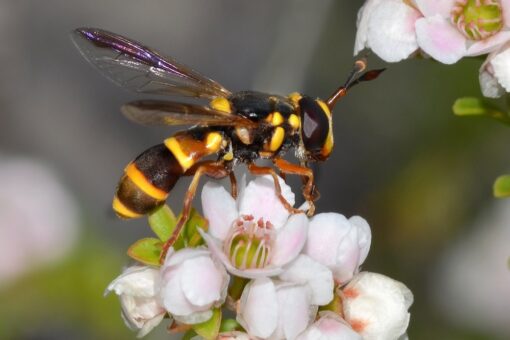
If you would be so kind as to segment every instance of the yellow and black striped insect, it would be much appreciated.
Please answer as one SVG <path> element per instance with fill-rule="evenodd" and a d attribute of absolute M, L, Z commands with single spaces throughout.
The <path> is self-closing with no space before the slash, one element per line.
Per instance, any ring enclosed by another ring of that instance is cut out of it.
<path fill-rule="evenodd" d="M 127 38 L 103 30 L 91 28 L 80 28 L 73 32 L 73 41 L 86 59 L 111 80 L 124 87 L 138 92 L 195 97 L 209 100 L 209 106 L 204 106 L 170 101 L 146 100 L 129 103 L 122 107 L 122 112 L 131 120 L 146 125 L 193 125 L 189 129 L 179 132 L 157 145 L 143 152 L 127 166 L 118 186 L 113 202 L 113 208 L 119 217 L 132 218 L 144 216 L 165 202 L 176 181 L 183 176 L 194 176 L 185 197 L 183 212 L 173 235 L 165 245 L 164 250 L 172 245 L 189 215 L 191 204 L 201 175 L 217 178 L 230 177 L 234 197 L 237 191 L 233 168 L 237 163 L 246 163 L 251 174 L 268 174 L 273 177 L 277 193 L 284 206 L 291 212 L 297 212 L 281 195 L 276 173 L 273 168 L 256 166 L 255 161 L 260 158 L 271 159 L 276 168 L 283 174 L 294 174 L 302 177 L 304 182 L 303 195 L 310 205 L 309 213 L 313 215 L 313 202 L 317 195 L 314 185 L 313 173 L 307 162 L 327 160 L 332 150 L 334 141 L 333 136 L 331 111 L 339 98 L 345 95 L 348 89 L 360 82 L 375 79 L 383 70 L 376 70 L 365 72 L 366 64 L 364 60 L 358 60 L 346 83 L 342 86 L 326 101 L 295 93 L 286 97 L 252 91 L 230 92 L 218 83 L 181 64 L 174 60 Z M 292 164 L 281 157 L 293 148 L 300 164 Z M 203 160 L 210 155 L 217 155 L 215 160 Z"/>

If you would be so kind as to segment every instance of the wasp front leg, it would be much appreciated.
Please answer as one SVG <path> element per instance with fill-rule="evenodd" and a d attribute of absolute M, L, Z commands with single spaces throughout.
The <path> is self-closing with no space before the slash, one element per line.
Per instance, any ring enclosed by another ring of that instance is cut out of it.
<path fill-rule="evenodd" d="M 319 195 L 315 187 L 314 180 L 314 175 L 312 169 L 307 167 L 291 163 L 281 158 L 277 158 L 273 160 L 274 165 L 283 173 L 285 174 L 300 175 L 304 180 L 303 195 L 309 206 L 307 213 L 308 216 L 313 216 L 315 209 L 314 201 L 318 199 Z"/>
<path fill-rule="evenodd" d="M 204 175 L 206 175 L 216 179 L 221 179 L 230 175 L 231 171 L 230 169 L 226 168 L 223 162 L 205 161 L 196 164 L 185 173 L 184 176 L 189 176 L 193 175 L 193 178 L 185 195 L 182 212 L 181 215 L 171 236 L 163 245 L 162 251 L 160 257 L 160 262 L 163 263 L 169 248 L 176 242 L 187 220 L 188 220 L 192 205 L 192 202 L 196 193 L 200 178 Z"/>
<path fill-rule="evenodd" d="M 274 183 L 276 195 L 284 206 L 291 214 L 302 213 L 302 211 L 293 207 L 284 197 L 281 192 L 281 187 L 279 182 L 277 173 L 272 168 L 268 167 L 264 167 L 258 166 L 251 162 L 248 166 L 248 170 L 254 175 L 268 175 L 272 176 Z"/>

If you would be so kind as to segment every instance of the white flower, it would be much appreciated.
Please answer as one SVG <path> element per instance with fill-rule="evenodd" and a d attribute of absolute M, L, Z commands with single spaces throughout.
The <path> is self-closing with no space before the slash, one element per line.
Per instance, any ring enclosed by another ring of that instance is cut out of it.
<path fill-rule="evenodd" d="M 311 302 L 311 297 L 309 289 L 303 285 L 274 281 L 268 278 L 261 278 L 250 282 L 245 288 L 241 297 L 237 316 L 237 320 L 246 330 L 252 336 L 267 339 L 293 339 L 304 330 L 314 319 L 317 309 Z"/>
<path fill-rule="evenodd" d="M 362 337 L 352 329 L 350 325 L 336 314 L 332 312 L 319 313 L 321 316 L 319 320 L 314 323 L 298 336 L 297 340 L 362 340 Z"/>
<path fill-rule="evenodd" d="M 356 331 L 366 340 L 385 339 L 396 339 L 405 334 L 410 318 L 410 314 L 408 310 L 413 301 L 413 296 L 410 290 L 403 284 L 399 282 L 380 274 L 365 272 L 361 272 L 352 279 L 347 286 L 342 289 L 341 294 L 345 319 L 352 327 Z"/>
<path fill-rule="evenodd" d="M 252 338 L 246 333 L 238 331 L 232 331 L 234 332 L 230 332 L 220 333 L 218 336 L 218 340 L 251 340 Z"/>
<path fill-rule="evenodd" d="M 208 233 L 201 233 L 212 253 L 221 260 L 229 272 L 237 276 L 248 278 L 279 275 L 284 271 L 283 267 L 296 258 L 305 244 L 308 227 L 308 218 L 302 213 L 290 215 L 275 193 L 273 178 L 269 176 L 261 176 L 250 182 L 246 188 L 242 188 L 237 201 L 220 185 L 210 182 L 205 185 L 202 192 L 202 205 L 204 214 L 210 223 Z M 282 194 L 290 204 L 294 205 L 294 195 L 289 187 L 279 178 Z"/>
<path fill-rule="evenodd" d="M 360 10 L 358 17 L 358 29 L 354 51 L 355 55 L 365 47 L 371 48 L 379 57 L 389 62 L 396 62 L 408 57 L 420 48 L 424 53 L 445 64 L 452 64 L 465 56 L 475 56 L 489 53 L 498 49 L 510 39 L 510 0 L 415 0 L 411 1 L 397 0 L 368 0 Z"/>
<path fill-rule="evenodd" d="M 401 0 L 367 0 L 358 13 L 357 31 L 354 52 L 355 55 L 365 48 L 371 48 L 379 57 L 388 62 L 397 62 L 407 58 L 413 53 L 418 50 L 418 44 L 416 39 L 415 24 L 416 20 L 422 16 L 418 10 L 410 6 L 405 2 Z"/>
<path fill-rule="evenodd" d="M 2 188 L 0 192 L 0 286 L 7 284 L 29 271 L 37 267 L 50 264 L 65 258 L 73 248 L 77 239 L 79 230 L 79 220 L 77 204 L 74 199 L 53 171 L 40 162 L 29 158 L 0 156 L 0 178 L 2 178 Z"/>
<path fill-rule="evenodd" d="M 367 221 L 358 216 L 353 216 L 349 220 L 340 214 L 334 213 L 322 213 L 315 216 L 311 219 L 308 234 L 308 238 L 304 249 L 304 253 L 332 270 L 335 280 L 339 283 L 344 283 L 351 279 L 366 258 L 368 254 L 371 242 L 371 231 Z"/>
<path fill-rule="evenodd" d="M 134 330 L 139 330 L 138 337 L 142 337 L 148 333 L 161 322 L 166 313 L 165 309 L 159 304 L 157 297 L 157 289 L 159 277 L 159 271 L 153 268 L 144 266 L 134 266 L 127 269 L 107 287 L 106 293 L 113 291 L 118 295 L 121 303 L 123 318 L 128 327 Z"/>
<path fill-rule="evenodd" d="M 506 92 L 510 92 L 510 44 L 506 44 L 500 49 L 490 54 L 480 69 L 479 78 L 482 92 L 484 96 L 492 98 L 498 98 Z"/>
<path fill-rule="evenodd" d="M 212 307 L 218 307 L 224 303 L 226 296 L 229 281 L 229 277 L 223 266 L 211 258 L 209 250 L 198 248 L 186 248 L 175 252 L 171 248 L 161 269 L 160 296 L 162 306 L 178 321 L 188 324 L 194 324 L 204 322 L 212 317 Z"/>

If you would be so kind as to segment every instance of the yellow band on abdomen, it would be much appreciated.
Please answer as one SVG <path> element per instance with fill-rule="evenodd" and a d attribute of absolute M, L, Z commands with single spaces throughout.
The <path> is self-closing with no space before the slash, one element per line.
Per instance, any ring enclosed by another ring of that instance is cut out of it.
<path fill-rule="evenodd" d="M 142 215 L 135 212 L 134 212 L 128 208 L 119 200 L 117 196 L 115 196 L 112 203 L 113 210 L 119 215 L 122 217 L 127 218 L 134 218 L 141 217 Z"/>
<path fill-rule="evenodd" d="M 177 160 L 181 166 L 184 172 L 190 168 L 194 163 L 193 157 L 184 153 L 179 143 L 174 137 L 170 137 L 164 141 L 165 146 L 170 150 Z"/>
<path fill-rule="evenodd" d="M 136 167 L 135 163 L 131 163 L 126 167 L 125 172 L 126 174 L 136 186 L 149 196 L 157 200 L 166 200 L 168 193 L 156 187 L 151 183 L 149 181 L 143 173 Z"/>

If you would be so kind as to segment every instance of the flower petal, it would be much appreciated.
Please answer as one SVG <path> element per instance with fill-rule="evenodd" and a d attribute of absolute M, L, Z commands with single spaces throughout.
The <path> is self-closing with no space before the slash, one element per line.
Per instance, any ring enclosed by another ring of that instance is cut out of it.
<path fill-rule="evenodd" d="M 449 18 L 454 5 L 457 0 L 414 0 L 415 3 L 419 10 L 423 15 L 427 17 L 436 15 L 440 15 L 444 18 Z"/>
<path fill-rule="evenodd" d="M 225 239 L 231 227 L 232 223 L 238 216 L 236 202 L 230 194 L 224 188 L 224 187 L 214 182 L 207 182 L 203 188 L 201 196 L 203 212 L 209 223 L 209 232 L 215 237 L 221 240 Z"/>
<path fill-rule="evenodd" d="M 162 271 L 162 283 L 160 295 L 161 303 L 167 311 L 176 316 L 180 315 L 183 316 L 189 315 L 201 309 L 192 305 L 187 299 L 183 292 L 180 280 L 180 268 L 169 270 Z"/>
<path fill-rule="evenodd" d="M 154 328 L 159 325 L 159 324 L 163 319 L 166 313 L 162 313 L 157 315 L 153 318 L 146 321 L 139 331 L 137 335 L 137 338 L 141 338 L 148 334 Z"/>
<path fill-rule="evenodd" d="M 109 284 L 105 292 L 106 294 L 113 291 L 118 295 L 122 295 L 124 294 L 139 297 L 152 297 L 156 295 L 156 286 L 159 279 L 159 270 L 146 266 L 134 266 L 126 269 L 122 274 Z"/>
<path fill-rule="evenodd" d="M 413 301 L 413 296 L 410 290 L 403 284 L 380 274 L 366 272 L 362 272 L 354 277 L 354 278 L 342 291 L 342 298 L 345 318 L 362 337 L 367 340 L 378 339 L 397 339 L 406 332 L 409 323 L 410 317 L 408 310 Z"/>
<path fill-rule="evenodd" d="M 466 56 L 476 56 L 486 54 L 495 51 L 503 45 L 510 40 L 510 31 L 500 31 L 500 32 L 489 38 L 482 40 L 474 42 L 467 50 Z"/>
<path fill-rule="evenodd" d="M 501 52 L 495 54 L 491 59 L 490 63 L 492 67 L 494 75 L 498 82 L 506 91 L 506 92 L 510 92 L 510 47 L 507 47 Z"/>
<path fill-rule="evenodd" d="M 216 301 L 220 300 L 225 277 L 225 269 L 221 266 L 216 266 L 212 259 L 208 256 L 202 256 L 187 260 L 182 264 L 182 268 L 180 272 L 180 282 L 184 295 L 189 302 L 195 306 L 204 307 L 208 308 Z M 200 279 L 196 279 L 199 275 Z"/>
<path fill-rule="evenodd" d="M 423 18 L 416 21 L 416 34 L 419 47 L 424 50 L 424 52 L 440 62 L 446 64 L 453 64 L 463 57 L 466 53 L 466 39 L 448 20 L 439 15 Z"/>
<path fill-rule="evenodd" d="M 333 312 L 324 312 L 319 314 L 321 315 L 320 319 L 313 324 L 304 332 L 298 336 L 297 340 L 314 340 L 318 339 L 323 340 L 362 340 L 362 337 L 352 329 L 348 323 Z"/>
<path fill-rule="evenodd" d="M 302 332 L 306 329 L 313 319 L 310 315 L 309 311 L 310 305 L 310 294 L 304 285 L 289 285 L 281 282 L 277 287 L 278 311 L 279 320 L 276 332 L 271 338 L 274 339 L 294 339 Z"/>
<path fill-rule="evenodd" d="M 279 277 L 281 280 L 291 282 L 305 284 L 311 289 L 311 303 L 315 305 L 327 305 L 333 298 L 333 291 L 334 285 L 333 276 L 330 270 L 325 266 L 317 262 L 305 255 L 299 255 Z"/>
<path fill-rule="evenodd" d="M 501 4 L 503 16 L 503 20 L 505 24 L 505 27 L 510 27 L 510 0 L 501 0 L 500 2 Z"/>
<path fill-rule="evenodd" d="M 197 257 L 203 256 L 207 256 L 211 253 L 207 249 L 203 248 L 185 248 L 181 249 L 177 252 L 170 248 L 166 256 L 165 261 L 161 269 L 161 270 L 165 270 L 168 268 L 174 267 L 181 264 L 185 261 Z"/>
<path fill-rule="evenodd" d="M 278 306 L 275 286 L 271 280 L 267 278 L 262 278 L 251 282 L 244 288 L 240 301 L 239 308 L 239 312 L 237 315 L 237 321 L 247 330 L 250 335 L 265 338 L 269 337 L 276 329 L 278 321 Z"/>
<path fill-rule="evenodd" d="M 228 272 L 232 274 L 240 277 L 254 279 L 263 277 L 274 276 L 279 274 L 283 272 L 283 268 L 275 266 L 270 266 L 260 269 L 247 269 L 243 270 L 235 268 L 230 261 L 223 251 L 220 243 L 212 237 L 199 229 L 200 233 L 214 257 L 221 261 L 225 267 Z"/>
<path fill-rule="evenodd" d="M 301 251 L 306 241 L 308 230 L 308 219 L 305 214 L 295 214 L 290 217 L 285 225 L 278 231 L 275 242 L 273 247 L 274 251 L 271 257 L 271 264 L 278 266 L 282 266 L 293 260 Z"/>
<path fill-rule="evenodd" d="M 202 323 L 210 319 L 213 315 L 213 311 L 211 310 L 207 310 L 203 311 L 200 311 L 192 313 L 188 315 L 173 315 L 173 318 L 178 322 L 190 325 L 201 323 Z"/>
<path fill-rule="evenodd" d="M 480 69 L 479 78 L 480 85 L 482 93 L 485 97 L 493 98 L 497 98 L 502 96 L 505 92 L 504 88 L 500 85 L 497 79 L 484 67 L 485 63 Z"/>
<path fill-rule="evenodd" d="M 369 19 L 375 7 L 384 0 L 367 0 L 363 5 L 358 11 L 357 20 L 357 30 L 356 34 L 354 51 L 354 55 L 356 55 L 367 46 L 368 30 L 368 25 Z"/>
<path fill-rule="evenodd" d="M 369 46 L 379 57 L 388 62 L 397 62 L 407 58 L 418 49 L 415 31 L 415 21 L 421 17 L 420 13 L 400 0 L 388 0 L 379 4 L 373 11 L 369 19 L 367 41 Z"/>
<path fill-rule="evenodd" d="M 272 177 L 268 175 L 266 176 L 259 176 L 250 182 L 244 191 L 242 196 L 239 197 L 239 211 L 240 215 L 253 215 L 257 221 L 261 217 L 266 221 L 270 221 L 277 229 L 284 225 L 287 220 L 290 213 L 283 205 L 275 193 L 274 182 Z M 283 196 L 292 207 L 295 202 L 295 196 L 288 185 L 279 176 L 278 178 Z"/>
<path fill-rule="evenodd" d="M 363 218 L 359 216 L 354 216 L 349 219 L 349 222 L 357 228 L 358 238 L 357 236 L 358 242 L 358 247 L 360 252 L 358 266 L 359 266 L 364 262 L 368 255 L 371 244 L 371 230 L 369 225 L 367 221 Z"/>
<path fill-rule="evenodd" d="M 338 246 L 351 227 L 350 223 L 343 215 L 335 213 L 322 213 L 315 216 L 310 221 L 308 231 L 308 238 L 305 247 L 304 253 L 308 255 L 313 259 L 329 267 L 335 266 Z"/>

